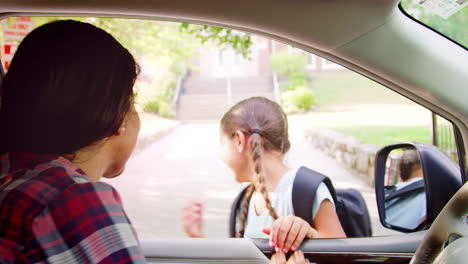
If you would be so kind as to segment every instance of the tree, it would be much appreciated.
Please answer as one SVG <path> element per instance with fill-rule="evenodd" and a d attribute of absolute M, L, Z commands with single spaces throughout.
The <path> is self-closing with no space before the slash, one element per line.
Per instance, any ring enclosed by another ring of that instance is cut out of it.
<path fill-rule="evenodd" d="M 245 58 L 248 58 L 251 51 L 251 47 L 252 43 L 250 34 L 248 34 L 224 28 L 211 26 L 182 23 L 180 26 L 181 31 L 189 33 L 193 35 L 200 40 L 202 44 L 211 41 L 222 47 L 228 46 L 241 55 Z"/>
<path fill-rule="evenodd" d="M 137 101 L 146 109 L 150 109 L 166 116 L 172 116 L 172 102 L 178 77 L 182 75 L 191 58 L 197 55 L 200 47 L 204 43 L 211 42 L 224 48 L 231 47 L 245 58 L 249 56 L 252 43 L 250 35 L 228 29 L 216 27 L 150 20 L 129 19 L 121 18 L 72 17 L 32 17 L 35 28 L 55 20 L 70 19 L 90 23 L 104 30 L 112 35 L 144 66 L 150 64 L 158 66 L 156 72 L 152 69 L 150 75 L 141 76 L 136 85 L 138 93 Z M 147 69 L 152 67 L 143 67 Z"/>
<path fill-rule="evenodd" d="M 147 56 L 151 57 L 166 56 L 181 59 L 187 59 L 193 57 L 200 45 L 210 41 L 221 47 L 231 46 L 238 53 L 245 57 L 249 56 L 252 43 L 250 35 L 244 33 L 222 28 L 203 25 L 195 25 L 184 23 L 165 22 L 152 20 L 147 20 L 115 18 L 75 17 L 72 19 L 90 23 L 110 33 L 130 51 L 135 57 Z M 70 19 L 69 17 L 35 17 L 33 20 L 36 26 L 60 19 Z"/>
<path fill-rule="evenodd" d="M 468 47 L 468 36 L 467 32 L 468 20 L 468 8 L 466 7 L 446 19 L 442 18 L 435 14 L 430 10 L 424 8 L 417 3 L 420 1 L 414 1 L 406 0 L 401 3 L 404 10 L 411 16 L 444 35 L 466 47 Z"/>

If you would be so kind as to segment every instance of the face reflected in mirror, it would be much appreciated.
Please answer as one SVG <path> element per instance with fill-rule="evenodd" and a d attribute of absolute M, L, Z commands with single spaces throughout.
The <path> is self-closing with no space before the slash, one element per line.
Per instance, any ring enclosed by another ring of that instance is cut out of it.
<path fill-rule="evenodd" d="M 385 183 L 384 193 L 385 197 L 385 219 L 388 224 L 406 229 L 413 230 L 422 224 L 426 217 L 426 195 L 424 187 L 424 176 L 419 154 L 414 148 L 404 147 L 406 148 L 395 149 L 390 152 L 387 158 L 386 164 Z"/>

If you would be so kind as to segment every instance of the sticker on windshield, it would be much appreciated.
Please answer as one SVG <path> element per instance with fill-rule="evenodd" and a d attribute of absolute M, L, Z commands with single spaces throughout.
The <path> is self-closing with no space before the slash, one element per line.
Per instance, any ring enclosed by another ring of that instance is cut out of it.
<path fill-rule="evenodd" d="M 468 5 L 468 0 L 418 0 L 418 4 L 424 8 L 429 10 L 439 16 L 445 19 L 449 18 L 449 17 L 455 13 Z"/>

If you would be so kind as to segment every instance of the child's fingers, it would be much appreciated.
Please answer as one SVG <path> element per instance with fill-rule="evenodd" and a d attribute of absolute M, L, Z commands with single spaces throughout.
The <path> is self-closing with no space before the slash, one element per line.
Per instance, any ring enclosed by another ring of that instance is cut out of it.
<path fill-rule="evenodd" d="M 189 200 L 190 203 L 195 204 L 200 204 L 200 205 L 204 202 L 200 199 L 196 198 L 193 198 Z"/>
<path fill-rule="evenodd" d="M 294 242 L 291 246 L 291 250 L 294 251 L 298 248 L 305 238 L 308 233 L 309 226 L 307 225 L 302 225 L 296 238 Z"/>
<path fill-rule="evenodd" d="M 271 227 L 270 232 L 270 245 L 273 246 L 277 246 L 278 237 L 279 229 L 281 225 L 281 223 L 283 219 L 283 217 L 280 217 L 275 221 Z"/>
<path fill-rule="evenodd" d="M 203 204 L 203 202 L 199 199 L 191 199 L 186 202 L 185 203 L 183 208 L 186 209 L 192 208 L 193 207 L 197 207 L 202 208 Z"/>
<path fill-rule="evenodd" d="M 194 214 L 200 214 L 201 216 L 202 210 L 202 205 L 200 204 L 195 204 L 188 202 L 183 208 L 182 212 L 183 216 L 188 216 Z"/>
<path fill-rule="evenodd" d="M 184 227 L 189 227 L 195 224 L 201 220 L 201 216 L 197 214 L 192 214 L 192 213 L 190 214 L 185 214 L 182 218 L 182 223 Z"/>
<path fill-rule="evenodd" d="M 284 253 L 287 253 L 287 251 L 284 247 L 286 240 L 294 220 L 294 217 L 288 216 L 289 217 L 284 217 L 284 218 L 278 231 L 277 242 L 278 247 L 284 249 L 286 252 Z"/>
<path fill-rule="evenodd" d="M 186 234 L 190 237 L 201 237 L 202 235 L 202 221 L 201 217 L 196 217 L 198 218 L 190 219 L 190 220 L 185 222 L 183 227 Z"/>
<path fill-rule="evenodd" d="M 197 221 L 201 219 L 201 215 L 197 213 L 193 213 L 189 216 L 189 220 L 192 221 Z"/>
<path fill-rule="evenodd" d="M 268 235 L 270 235 L 271 231 L 271 227 L 264 227 L 262 230 L 262 232 Z"/>
<path fill-rule="evenodd" d="M 201 203 L 193 203 L 192 206 L 195 210 L 196 209 L 201 210 L 203 208 L 203 204 Z"/>
<path fill-rule="evenodd" d="M 289 259 L 287 263 L 290 264 L 303 264 L 308 263 L 308 260 L 306 263 L 306 260 L 303 253 L 300 251 L 296 251 Z"/>
<path fill-rule="evenodd" d="M 304 252 L 299 251 L 294 253 L 296 254 L 295 255 L 296 259 L 295 258 L 295 263 L 305 264 L 309 262 L 305 257 L 303 253 Z"/>
<path fill-rule="evenodd" d="M 201 211 L 197 211 L 192 209 L 186 209 L 188 210 L 184 210 L 182 214 L 182 221 L 185 222 L 189 222 L 199 219 L 197 218 L 201 218 Z"/>
<path fill-rule="evenodd" d="M 194 213 L 201 213 L 202 211 L 202 207 L 197 205 L 193 205 L 190 209 L 190 211 L 192 211 Z"/>
<path fill-rule="evenodd" d="M 281 251 L 277 252 L 272 256 L 270 260 L 270 264 L 285 264 L 286 262 L 286 258 L 285 254 Z"/>
<path fill-rule="evenodd" d="M 293 220 L 284 244 L 283 248 L 290 250 L 294 242 L 295 244 L 297 240 L 300 240 L 299 245 L 302 240 L 300 236 L 299 238 L 301 228 L 303 224 L 301 221 L 297 221 L 297 219 Z"/>
<path fill-rule="evenodd" d="M 193 237 L 202 237 L 202 201 L 198 199 L 191 199 L 185 203 L 182 212 L 182 224 L 185 232 L 188 236 Z"/>

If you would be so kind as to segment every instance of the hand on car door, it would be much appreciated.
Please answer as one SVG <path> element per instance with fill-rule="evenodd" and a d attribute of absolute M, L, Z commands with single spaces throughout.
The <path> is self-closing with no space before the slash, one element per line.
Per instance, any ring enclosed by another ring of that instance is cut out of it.
<path fill-rule="evenodd" d="M 193 199 L 188 201 L 187 201 L 182 211 L 182 223 L 184 231 L 188 237 L 203 237 L 203 225 L 202 212 L 203 204 L 201 200 L 197 199 Z"/>

